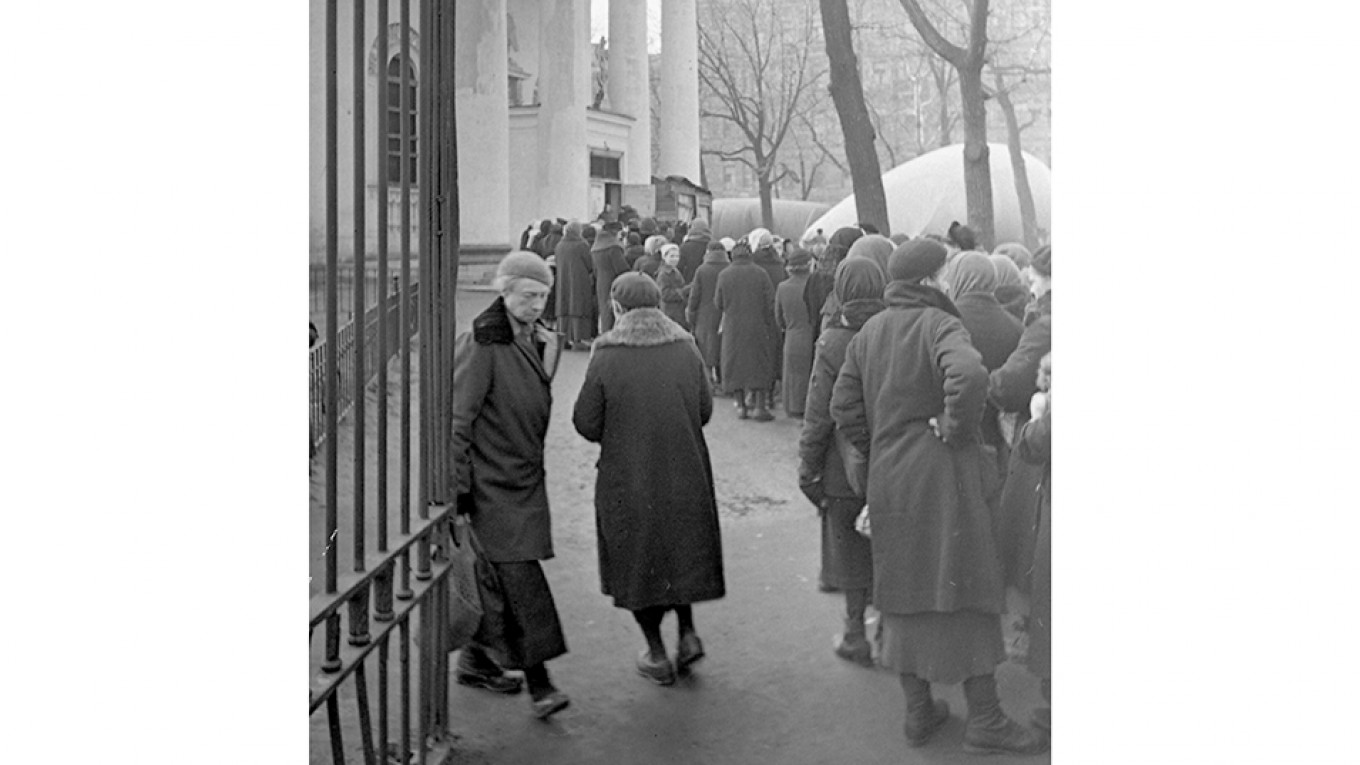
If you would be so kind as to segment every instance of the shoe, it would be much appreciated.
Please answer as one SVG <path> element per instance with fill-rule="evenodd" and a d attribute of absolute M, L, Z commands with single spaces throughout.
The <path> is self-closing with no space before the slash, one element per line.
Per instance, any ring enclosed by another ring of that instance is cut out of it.
<path fill-rule="evenodd" d="M 674 664 L 677 672 L 682 672 L 705 656 L 703 644 L 696 634 L 690 633 L 680 637 Z"/>
<path fill-rule="evenodd" d="M 964 751 L 973 754 L 999 754 L 1032 755 L 1040 754 L 1048 750 L 1049 743 L 1046 737 L 1038 735 L 1008 718 L 1002 710 L 996 692 L 995 678 L 991 675 L 970 677 L 963 683 L 968 706 L 968 719 L 963 742 Z"/>
<path fill-rule="evenodd" d="M 643 650 L 638 657 L 636 665 L 638 674 L 658 685 L 665 686 L 673 684 L 676 679 L 676 672 L 674 667 L 669 659 L 663 659 L 658 662 L 653 662 L 648 650 Z"/>
<path fill-rule="evenodd" d="M 834 651 L 837 657 L 864 667 L 874 667 L 871 645 L 863 635 L 854 636 L 844 635 L 838 639 Z"/>
<path fill-rule="evenodd" d="M 774 418 L 767 407 L 768 392 L 764 391 L 758 391 L 755 396 L 754 411 L 751 418 L 760 422 L 765 422 L 772 421 Z"/>
<path fill-rule="evenodd" d="M 542 720 L 570 706 L 570 700 L 567 695 L 556 689 L 552 689 L 538 698 L 532 700 L 532 709 L 535 717 Z"/>
<path fill-rule="evenodd" d="M 949 719 L 950 711 L 948 705 L 944 700 L 933 699 L 929 682 L 915 675 L 901 675 L 900 678 L 906 699 L 906 714 L 904 724 L 904 733 L 909 746 L 918 747 L 925 745 L 929 740 Z"/>
<path fill-rule="evenodd" d="M 479 672 L 468 671 L 460 668 L 455 675 L 456 681 L 461 685 L 487 690 L 497 693 L 508 695 L 516 695 L 521 691 L 522 683 L 520 678 L 503 674 L 497 675 Z"/>

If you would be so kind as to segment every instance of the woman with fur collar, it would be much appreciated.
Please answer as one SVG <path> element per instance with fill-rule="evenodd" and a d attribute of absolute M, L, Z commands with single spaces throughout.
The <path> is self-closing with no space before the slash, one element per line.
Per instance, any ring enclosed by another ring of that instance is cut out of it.
<path fill-rule="evenodd" d="M 647 643 L 635 662 L 640 676 L 666 686 L 705 654 L 695 628 L 691 604 L 725 596 L 721 540 L 710 457 L 702 429 L 712 415 L 713 403 L 704 363 L 690 334 L 660 311 L 661 289 L 641 272 L 618 276 L 610 289 L 616 326 L 596 340 L 572 419 L 581 436 L 601 445 L 595 491 L 598 551 L 602 590 L 618 607 L 632 611 Z M 678 621 L 677 652 L 671 660 L 661 635 L 662 618 L 673 609 Z"/>
<path fill-rule="evenodd" d="M 529 688 L 534 715 L 542 719 L 566 707 L 570 700 L 551 683 L 545 663 L 567 652 L 559 617 L 540 561 L 554 557 L 544 465 L 544 443 L 551 411 L 551 382 L 561 353 L 562 339 L 540 320 L 554 281 L 546 263 L 535 253 L 515 250 L 501 259 L 494 284 L 501 294 L 455 342 L 450 443 L 458 514 L 467 515 L 506 594 L 500 634 L 492 634 L 484 627 L 460 654 L 455 675 L 459 683 L 511 695 L 521 691 L 520 679 L 505 674 L 503 669 L 523 669 Z"/>

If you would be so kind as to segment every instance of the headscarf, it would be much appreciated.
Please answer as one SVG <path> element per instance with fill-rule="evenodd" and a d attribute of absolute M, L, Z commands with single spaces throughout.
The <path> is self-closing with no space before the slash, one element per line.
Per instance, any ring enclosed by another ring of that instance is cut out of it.
<path fill-rule="evenodd" d="M 659 257 L 660 249 L 668 242 L 664 236 L 654 234 L 646 239 L 644 246 L 646 254 Z"/>
<path fill-rule="evenodd" d="M 597 233 L 591 247 L 592 252 L 608 249 L 619 245 L 617 237 L 614 231 L 608 228 L 604 228 Z"/>
<path fill-rule="evenodd" d="M 998 245 L 992 253 L 1007 256 L 1017 267 L 1017 269 L 1024 269 L 1030 265 L 1032 257 L 1028 249 L 1024 245 L 1017 243 L 1011 242 Z"/>
<path fill-rule="evenodd" d="M 703 218 L 698 218 L 693 221 L 685 238 L 686 241 L 701 239 L 708 240 L 711 236 L 709 224 Z"/>
<path fill-rule="evenodd" d="M 996 282 L 995 291 L 1010 286 L 1028 289 L 1020 270 L 1014 261 L 1005 254 L 995 253 L 989 257 L 996 275 Z"/>
<path fill-rule="evenodd" d="M 836 268 L 834 292 L 838 300 L 843 304 L 853 300 L 882 299 L 886 283 L 883 273 L 869 259 L 846 259 Z"/>
<path fill-rule="evenodd" d="M 873 261 L 880 269 L 885 276 L 888 274 L 888 260 L 895 248 L 890 239 L 881 235 L 874 234 L 863 236 L 854 241 L 845 257 L 846 260 L 857 258 L 867 258 Z"/>
<path fill-rule="evenodd" d="M 736 243 L 731 237 L 724 237 L 719 240 L 725 250 L 730 254 Z"/>
<path fill-rule="evenodd" d="M 747 241 L 753 251 L 759 250 L 763 248 L 773 246 L 773 237 L 770 231 L 764 228 L 756 228 L 749 233 L 747 237 Z"/>
<path fill-rule="evenodd" d="M 949 295 L 953 301 L 966 294 L 981 293 L 992 296 L 997 285 L 996 271 L 988 256 L 979 251 L 966 251 L 957 256 L 947 268 L 945 280 L 949 288 Z"/>

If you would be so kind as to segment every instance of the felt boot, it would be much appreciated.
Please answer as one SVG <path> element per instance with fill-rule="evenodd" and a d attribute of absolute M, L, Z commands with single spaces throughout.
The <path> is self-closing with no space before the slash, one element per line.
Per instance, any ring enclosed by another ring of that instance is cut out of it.
<path fill-rule="evenodd" d="M 906 716 L 904 724 L 904 731 L 908 744 L 913 747 L 924 746 L 931 737 L 949 718 L 949 707 L 945 701 L 934 699 L 928 682 L 918 676 L 910 674 L 900 674 L 900 680 L 906 700 Z"/>
<path fill-rule="evenodd" d="M 993 675 L 979 675 L 967 679 L 963 685 L 968 707 L 968 717 L 963 746 L 964 751 L 976 754 L 1001 754 L 1032 755 L 1042 753 L 1048 749 L 1048 741 L 1007 717 L 1002 710 L 996 690 L 996 683 Z"/>

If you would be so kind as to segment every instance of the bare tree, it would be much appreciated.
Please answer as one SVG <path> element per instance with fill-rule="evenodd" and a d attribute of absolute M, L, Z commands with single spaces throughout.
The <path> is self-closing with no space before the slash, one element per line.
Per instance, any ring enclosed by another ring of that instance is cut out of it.
<path fill-rule="evenodd" d="M 885 235 L 890 232 L 886 199 L 875 144 L 876 132 L 866 105 L 853 45 L 851 24 L 846 0 L 819 0 L 826 50 L 830 65 L 830 81 L 829 90 L 836 108 L 844 138 L 844 147 L 851 173 L 858 219 L 872 223 Z"/>
<path fill-rule="evenodd" d="M 956 71 L 959 79 L 965 139 L 964 144 L 964 174 L 969 223 L 976 231 L 983 245 L 989 249 L 994 243 L 994 221 L 989 154 L 986 136 L 986 114 L 982 73 L 986 57 L 988 39 L 987 28 L 989 0 L 970 0 L 966 44 L 961 46 L 946 40 L 924 11 L 919 0 L 899 0 L 923 41 Z"/>
<path fill-rule="evenodd" d="M 700 12 L 705 21 L 699 28 L 699 77 L 701 88 L 701 117 L 734 125 L 738 139 L 733 145 L 712 147 L 703 152 L 722 161 L 743 163 L 755 172 L 761 202 L 762 220 L 767 229 L 773 226 L 772 188 L 792 171 L 777 161 L 797 117 L 815 107 L 821 96 L 816 86 L 826 72 L 814 65 L 811 55 L 819 36 L 809 5 L 800 16 L 775 0 L 710 0 Z"/>
<path fill-rule="evenodd" d="M 1022 153 L 1022 132 L 1037 121 L 1038 115 L 1033 115 L 1021 125 L 1011 95 L 1035 78 L 1047 77 L 1050 71 L 1047 66 L 1049 31 L 1047 3 L 1033 5 L 1044 13 L 1036 20 L 1029 15 L 1015 13 L 1019 8 L 1012 6 L 1009 14 L 999 14 L 993 27 L 998 39 L 988 59 L 996 90 L 990 94 L 1001 112 L 1006 126 L 1008 151 L 1021 214 L 1024 242 L 1031 249 L 1036 248 L 1041 240 L 1033 195 Z"/>

